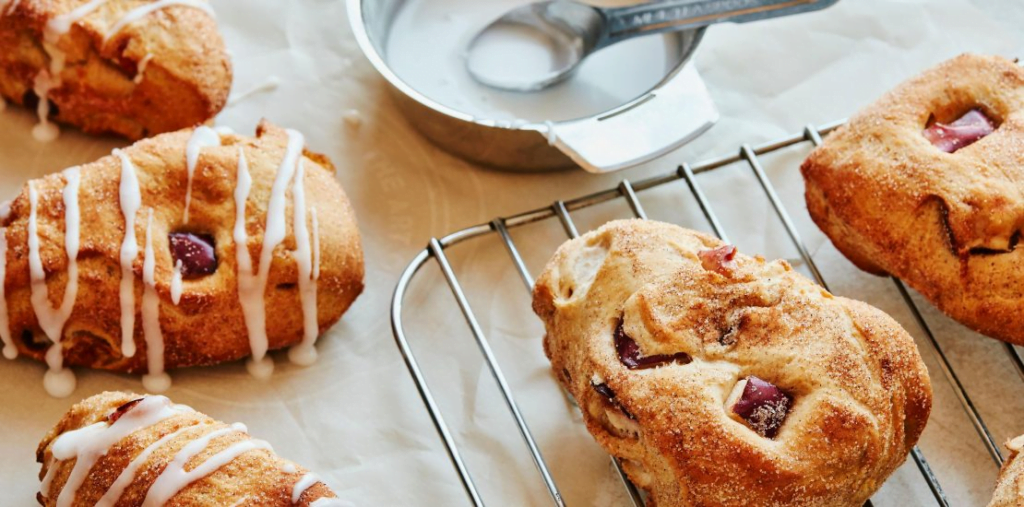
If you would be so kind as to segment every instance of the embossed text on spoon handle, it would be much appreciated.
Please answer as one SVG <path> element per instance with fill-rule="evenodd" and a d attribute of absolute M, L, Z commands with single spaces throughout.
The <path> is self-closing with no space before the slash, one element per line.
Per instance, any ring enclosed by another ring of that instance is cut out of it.
<path fill-rule="evenodd" d="M 746 22 L 817 10 L 830 6 L 839 0 L 665 0 L 625 7 L 600 10 L 607 20 L 608 33 L 602 46 L 640 35 L 680 30 L 688 28 L 695 28 L 721 22 Z"/>

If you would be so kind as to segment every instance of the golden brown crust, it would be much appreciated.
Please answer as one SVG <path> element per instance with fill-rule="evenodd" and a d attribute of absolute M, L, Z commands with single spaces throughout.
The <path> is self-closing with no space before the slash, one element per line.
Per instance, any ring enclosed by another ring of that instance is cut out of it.
<path fill-rule="evenodd" d="M 1024 288 L 1020 267 L 1024 261 L 1024 250 L 1015 248 L 1024 222 L 1024 196 L 1020 190 L 1024 177 L 1024 69 L 1000 57 L 964 55 L 944 63 L 900 85 L 838 129 L 802 164 L 808 209 L 816 224 L 829 236 L 838 249 L 860 267 L 875 274 L 890 274 L 901 278 L 952 317 L 978 331 L 1013 343 L 1024 344 L 1024 328 L 1020 325 Z M 992 134 L 951 154 L 933 147 L 921 133 L 930 119 L 948 123 L 973 108 L 979 108 L 999 125 Z"/>
<path fill-rule="evenodd" d="M 108 32 L 128 11 L 151 2 L 147 0 L 111 0 L 75 24 L 54 45 L 66 55 L 66 63 L 60 75 L 62 85 L 49 93 L 49 100 L 56 105 L 55 121 L 76 126 L 89 133 L 113 133 L 135 140 L 204 123 L 214 117 L 226 103 L 232 80 L 231 64 L 214 19 L 203 10 L 183 5 L 170 5 L 129 24 L 105 41 Z M 44 30 L 48 20 L 86 4 L 88 0 L 14 0 L 6 14 L 0 8 L 0 97 L 32 108 L 38 97 L 33 91 L 35 78 L 51 65 L 51 52 L 43 48 Z M 134 80 L 148 54 L 144 75 L 138 84 Z"/>
<path fill-rule="evenodd" d="M 1019 455 L 1024 446 L 1024 434 L 1008 442 L 1006 446 L 1010 453 L 1002 467 L 992 500 L 988 507 L 1024 507 L 1024 460 Z"/>
<path fill-rule="evenodd" d="M 533 306 L 547 327 L 544 346 L 555 373 L 581 406 L 588 429 L 602 446 L 619 459 L 633 482 L 648 491 L 657 506 L 860 506 L 904 460 L 921 433 L 930 412 L 932 385 L 911 337 L 891 318 L 869 305 L 834 296 L 791 270 L 788 263 L 736 255 L 734 268 L 718 271 L 705 269 L 698 253 L 722 246 L 720 240 L 668 224 L 633 220 L 612 222 L 560 247 L 535 286 Z M 726 401 L 740 380 L 752 375 L 776 384 L 795 399 L 791 410 L 775 439 L 761 437 L 734 414 Z M 618 357 L 612 336 L 621 321 L 623 331 L 637 342 L 644 356 L 686 352 L 693 361 L 629 370 Z M 595 384 L 605 384 L 614 394 L 613 400 L 594 389 Z"/>
<path fill-rule="evenodd" d="M 201 413 L 188 410 L 132 433 L 112 446 L 109 451 L 95 463 L 74 498 L 73 505 L 94 505 L 106 492 L 131 461 L 159 439 L 182 428 L 189 428 L 157 448 L 137 471 L 134 479 L 116 504 L 120 507 L 140 506 L 152 485 L 166 466 L 183 447 L 194 439 L 229 426 Z M 253 449 L 244 453 L 205 477 L 192 483 L 170 499 L 167 506 L 216 505 L 230 506 L 245 499 L 244 505 L 290 506 L 294 485 L 308 471 L 266 449 Z M 40 491 L 39 502 L 46 507 L 56 506 L 56 499 L 65 486 L 75 463 L 74 459 L 59 461 L 53 460 L 52 449 L 54 441 L 63 434 L 104 420 L 119 407 L 142 396 L 133 393 L 105 392 L 86 399 L 72 407 L 40 443 L 37 452 L 37 460 L 43 465 L 39 476 L 42 480 L 54 466 L 48 491 Z M 208 447 L 187 462 L 185 470 L 190 470 L 234 444 L 251 439 L 247 433 L 236 431 L 212 439 Z M 319 498 L 334 498 L 334 493 L 324 482 L 318 482 L 303 493 L 296 505 L 307 506 Z"/>
<path fill-rule="evenodd" d="M 120 251 L 125 229 L 119 198 L 121 162 L 113 155 L 81 167 L 79 202 L 81 213 L 78 295 L 62 339 L 66 364 L 120 371 L 146 371 L 146 351 L 140 309 L 143 290 L 142 271 L 148 210 L 153 209 L 152 237 L 155 260 L 155 278 L 167 368 L 212 364 L 239 359 L 250 354 L 250 345 L 238 293 L 238 270 L 233 232 L 236 209 L 234 201 L 240 147 L 244 151 L 253 184 L 246 203 L 247 246 L 254 268 L 259 262 L 272 184 L 284 156 L 288 139 L 286 131 L 263 121 L 255 138 L 232 134 L 222 135 L 222 146 L 202 148 L 194 176 L 188 225 L 182 224 L 187 181 L 186 148 L 192 128 L 142 141 L 122 151 L 134 163 L 141 190 L 142 207 L 136 215 L 135 230 L 140 252 L 134 261 L 136 322 L 134 339 L 139 351 L 131 359 L 121 355 Z M 362 291 L 364 270 L 360 240 L 354 214 L 327 158 L 305 150 L 303 156 L 308 229 L 312 232 L 310 207 L 316 209 L 319 227 L 320 275 L 317 285 L 318 319 L 320 333 L 334 324 Z M 5 225 L 8 248 L 5 286 L 11 333 L 21 353 L 42 361 L 48 343 L 33 346 L 31 338 L 43 339 L 30 299 L 28 228 L 30 208 L 27 185 L 12 203 Z M 293 226 L 293 202 L 290 182 L 285 212 L 286 238 L 274 250 L 265 295 L 267 333 L 271 350 L 301 342 L 303 329 Z M 38 196 L 37 218 L 41 260 L 45 270 L 51 306 L 59 307 L 67 282 L 67 256 L 65 252 L 65 212 L 62 197 L 66 177 L 59 173 L 34 181 Z M 173 265 L 167 233 L 181 231 L 208 234 L 214 238 L 218 264 L 216 272 L 206 277 L 184 281 L 180 303 L 173 304 L 170 293 Z"/>

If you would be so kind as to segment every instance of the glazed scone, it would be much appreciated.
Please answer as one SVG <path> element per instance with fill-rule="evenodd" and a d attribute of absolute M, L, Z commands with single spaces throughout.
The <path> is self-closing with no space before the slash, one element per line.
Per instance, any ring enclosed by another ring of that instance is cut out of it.
<path fill-rule="evenodd" d="M 0 0 L 0 98 L 38 110 L 41 121 L 33 133 L 42 141 L 56 136 L 57 130 L 48 120 L 75 126 L 89 133 L 112 133 L 135 140 L 208 122 L 225 106 L 232 80 L 231 63 L 207 0 Z"/>
<path fill-rule="evenodd" d="M 1024 459 L 1020 459 L 1020 453 L 1024 446 L 1024 434 L 1009 441 L 1006 446 L 1010 453 L 1002 467 L 992 500 L 988 507 L 1024 507 Z"/>
<path fill-rule="evenodd" d="M 840 251 L 861 268 L 874 274 L 898 276 L 951 317 L 984 334 L 1017 344 L 1024 344 L 1024 325 L 1019 315 L 1024 311 L 1024 249 L 1017 248 L 1024 217 L 1024 69 L 1009 60 L 992 56 L 963 55 L 944 63 L 898 86 L 827 137 L 823 145 L 812 152 L 801 168 L 806 182 L 806 203 L 813 219 Z"/>
<path fill-rule="evenodd" d="M 927 371 L 910 336 L 892 318 L 866 304 L 834 296 L 779 261 L 751 258 L 709 236 L 664 223 L 632 220 L 611 223 L 561 246 L 534 287 L 533 308 L 546 325 L 544 345 L 555 374 L 580 405 L 588 430 L 609 453 L 618 458 L 632 482 L 649 493 L 650 503 L 659 507 L 704 506 L 861 506 L 903 461 L 925 427 L 931 405 L 931 386 Z"/>
<path fill-rule="evenodd" d="M 69 394 L 64 366 L 71 365 L 125 372 L 145 372 L 148 391 L 166 388 L 165 369 L 219 363 L 253 355 L 253 372 L 267 374 L 272 365 L 265 352 L 296 344 L 289 353 L 295 362 L 306 363 L 315 357 L 314 339 L 337 321 L 363 289 L 363 257 L 355 218 L 328 158 L 305 149 L 303 135 L 262 122 L 254 138 L 200 127 L 150 138 L 89 164 L 29 182 L 9 206 L 2 222 L 6 264 L 3 303 L 6 308 L 6 323 L 0 313 L 0 333 L 6 340 L 5 355 L 20 353 L 50 364 L 47 387 L 53 394 Z M 57 382 L 68 392 L 53 393 Z"/>
<path fill-rule="evenodd" d="M 336 499 L 335 493 L 315 475 L 298 465 L 277 456 L 267 442 L 250 437 L 242 424 L 225 424 L 183 405 L 176 405 L 163 396 L 144 396 L 121 392 L 106 392 L 89 398 L 73 406 L 39 444 L 36 460 L 41 464 L 39 502 L 45 506 L 149 506 L 248 505 L 271 506 L 351 505 Z"/>

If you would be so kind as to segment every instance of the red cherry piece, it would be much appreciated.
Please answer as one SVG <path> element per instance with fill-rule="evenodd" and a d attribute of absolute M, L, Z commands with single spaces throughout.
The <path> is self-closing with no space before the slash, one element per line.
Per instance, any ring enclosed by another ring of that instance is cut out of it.
<path fill-rule="evenodd" d="M 740 397 L 733 407 L 733 412 L 746 420 L 752 429 L 763 437 L 774 438 L 785 420 L 792 404 L 792 397 L 773 384 L 755 376 L 748 376 L 746 380 L 746 384 Z"/>
<path fill-rule="evenodd" d="M 948 125 L 936 122 L 923 131 L 923 136 L 937 148 L 947 153 L 952 153 L 977 141 L 992 133 L 995 129 L 993 122 L 981 111 L 977 109 L 972 109 L 958 119 Z"/>
<path fill-rule="evenodd" d="M 118 407 L 115 411 L 108 415 L 107 419 L 110 424 L 114 423 L 144 399 L 140 398 L 128 402 Z"/>
<path fill-rule="evenodd" d="M 182 261 L 181 273 L 184 278 L 193 278 L 208 275 L 215 272 L 218 264 L 214 247 L 214 241 L 211 236 L 188 233 L 170 233 L 169 238 L 171 253 L 175 263 Z"/>
<path fill-rule="evenodd" d="M 736 267 L 735 257 L 737 253 L 737 248 L 732 245 L 724 245 L 714 249 L 700 251 L 698 255 L 705 270 L 716 272 L 725 276 L 730 276 Z"/>
<path fill-rule="evenodd" d="M 644 369 L 653 367 L 668 363 L 674 363 L 687 364 L 693 360 L 690 355 L 684 352 L 669 355 L 663 354 L 648 356 L 642 356 L 638 345 L 633 339 L 626 335 L 623 329 L 621 320 L 616 329 L 614 336 L 615 347 L 621 363 L 631 370 L 638 369 Z"/>

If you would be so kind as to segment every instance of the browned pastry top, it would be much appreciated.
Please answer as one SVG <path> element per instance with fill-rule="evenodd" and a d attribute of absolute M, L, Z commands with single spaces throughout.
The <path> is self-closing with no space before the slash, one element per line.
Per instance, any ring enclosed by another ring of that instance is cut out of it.
<path fill-rule="evenodd" d="M 171 404 L 182 411 L 137 430 L 112 444 L 104 455 L 96 460 L 73 497 L 74 506 L 93 505 L 102 498 L 134 459 L 153 446 L 149 455 L 136 469 L 134 477 L 117 502 L 118 507 L 141 506 L 152 486 L 165 472 L 168 466 L 185 446 L 205 435 L 232 427 L 198 412 Z M 296 483 L 309 471 L 300 466 L 279 457 L 271 449 L 257 448 L 242 453 L 211 473 L 192 482 L 170 499 L 166 506 L 231 505 L 289 506 L 294 505 L 307 506 L 320 498 L 334 498 L 334 494 L 326 484 L 318 481 L 302 492 L 298 503 L 291 502 Z M 42 465 L 40 479 L 45 481 L 37 499 L 46 507 L 56 506 L 59 493 L 66 487 L 77 459 L 54 460 L 53 443 L 64 434 L 98 423 L 112 424 L 131 413 L 141 396 L 133 393 L 106 392 L 89 398 L 73 406 L 39 444 L 36 458 Z M 209 443 L 185 463 L 184 471 L 194 470 L 215 455 L 238 443 L 253 440 L 245 431 L 233 430 L 212 438 Z M 154 447 L 159 439 L 183 428 L 182 432 Z"/>
<path fill-rule="evenodd" d="M 1024 70 L 1001 57 L 962 55 L 907 81 L 856 115 L 813 152 L 801 168 L 807 184 L 807 204 L 813 218 L 846 256 L 866 271 L 900 277 L 956 319 L 993 337 L 1024 344 L 1024 328 L 1020 320 L 1024 290 L 1024 251 L 1016 248 L 1024 221 Z M 921 132 L 932 122 L 949 123 L 972 109 L 980 110 L 998 126 L 993 133 L 950 154 L 934 147 Z"/>
<path fill-rule="evenodd" d="M 1008 442 L 1006 446 L 1010 453 L 1002 468 L 992 500 L 988 507 L 1024 507 L 1024 459 L 1020 459 L 1020 453 L 1024 446 L 1024 434 Z"/>
<path fill-rule="evenodd" d="M 192 186 L 189 223 L 183 221 L 187 181 L 186 146 L 193 132 L 189 129 L 144 140 L 122 151 L 135 168 L 141 192 L 141 209 L 136 213 L 135 232 L 139 253 L 133 260 L 136 354 L 131 359 L 122 355 L 119 286 L 121 278 L 120 251 L 126 230 L 119 197 L 123 162 L 114 154 L 82 167 L 78 200 L 81 217 L 77 299 L 63 332 L 62 346 L 67 364 L 122 371 L 147 371 L 146 343 L 140 310 L 144 287 L 142 278 L 148 213 L 152 210 L 152 241 L 155 264 L 155 281 L 167 368 L 211 364 L 249 356 L 250 344 L 239 296 L 239 270 L 233 231 L 236 218 L 235 193 L 241 150 L 253 183 L 245 204 L 246 246 L 254 268 L 259 265 L 273 183 L 284 158 L 289 137 L 284 130 L 263 121 L 254 137 L 224 133 L 218 146 L 205 147 L 200 152 Z M 303 166 L 307 227 L 312 231 L 311 207 L 317 210 L 320 270 L 317 286 L 317 334 L 334 324 L 362 290 L 364 267 L 359 235 L 353 211 L 334 175 L 334 166 L 324 156 L 304 149 L 300 157 Z M 4 222 L 8 247 L 5 286 L 11 333 L 21 353 L 42 360 L 51 342 L 44 336 L 31 303 L 28 233 L 30 206 L 27 186 L 10 204 L 10 214 Z M 298 284 L 297 241 L 295 236 L 293 183 L 288 184 L 284 212 L 285 238 L 273 249 L 265 294 L 266 328 L 271 350 L 300 342 L 303 336 L 303 316 Z M 37 219 L 40 251 L 51 306 L 59 308 L 68 282 L 68 257 L 65 251 L 66 215 L 62 194 L 67 178 L 59 172 L 33 182 L 38 193 Z M 213 237 L 218 267 L 208 276 L 184 280 L 180 302 L 174 305 L 170 292 L 174 265 L 167 234 L 184 231 Z"/>
<path fill-rule="evenodd" d="M 931 406 L 931 387 L 927 372 L 909 335 L 887 315 L 866 304 L 834 296 L 797 273 L 784 261 L 769 262 L 739 254 L 712 237 L 667 224 L 637 220 L 612 222 L 560 247 L 535 286 L 533 308 L 546 324 L 545 349 L 556 374 L 581 405 L 589 431 L 612 454 L 620 458 L 629 477 L 660 506 L 744 506 L 749 505 L 860 506 L 903 461 L 924 428 Z M 777 433 L 744 420 L 732 409 L 743 379 L 761 378 L 790 396 L 791 404 Z M 619 348 L 624 337 L 635 341 L 641 360 Z"/>
<path fill-rule="evenodd" d="M 67 57 L 61 75 L 62 85 L 47 95 L 58 108 L 53 114 L 58 121 L 75 125 L 90 133 L 115 133 L 134 140 L 203 123 L 215 116 L 226 104 L 232 81 L 231 63 L 215 21 L 206 11 L 184 4 L 171 4 L 127 24 L 113 35 L 109 33 L 131 10 L 154 3 L 150 0 L 109 0 L 76 22 L 52 46 Z M 13 0 L 6 13 L 0 8 L 0 96 L 32 108 L 39 97 L 33 91 L 35 80 L 42 70 L 51 68 L 54 51 L 44 48 L 47 22 L 86 5 L 89 0 Z M 139 82 L 135 78 L 144 66 L 145 74 Z"/>

